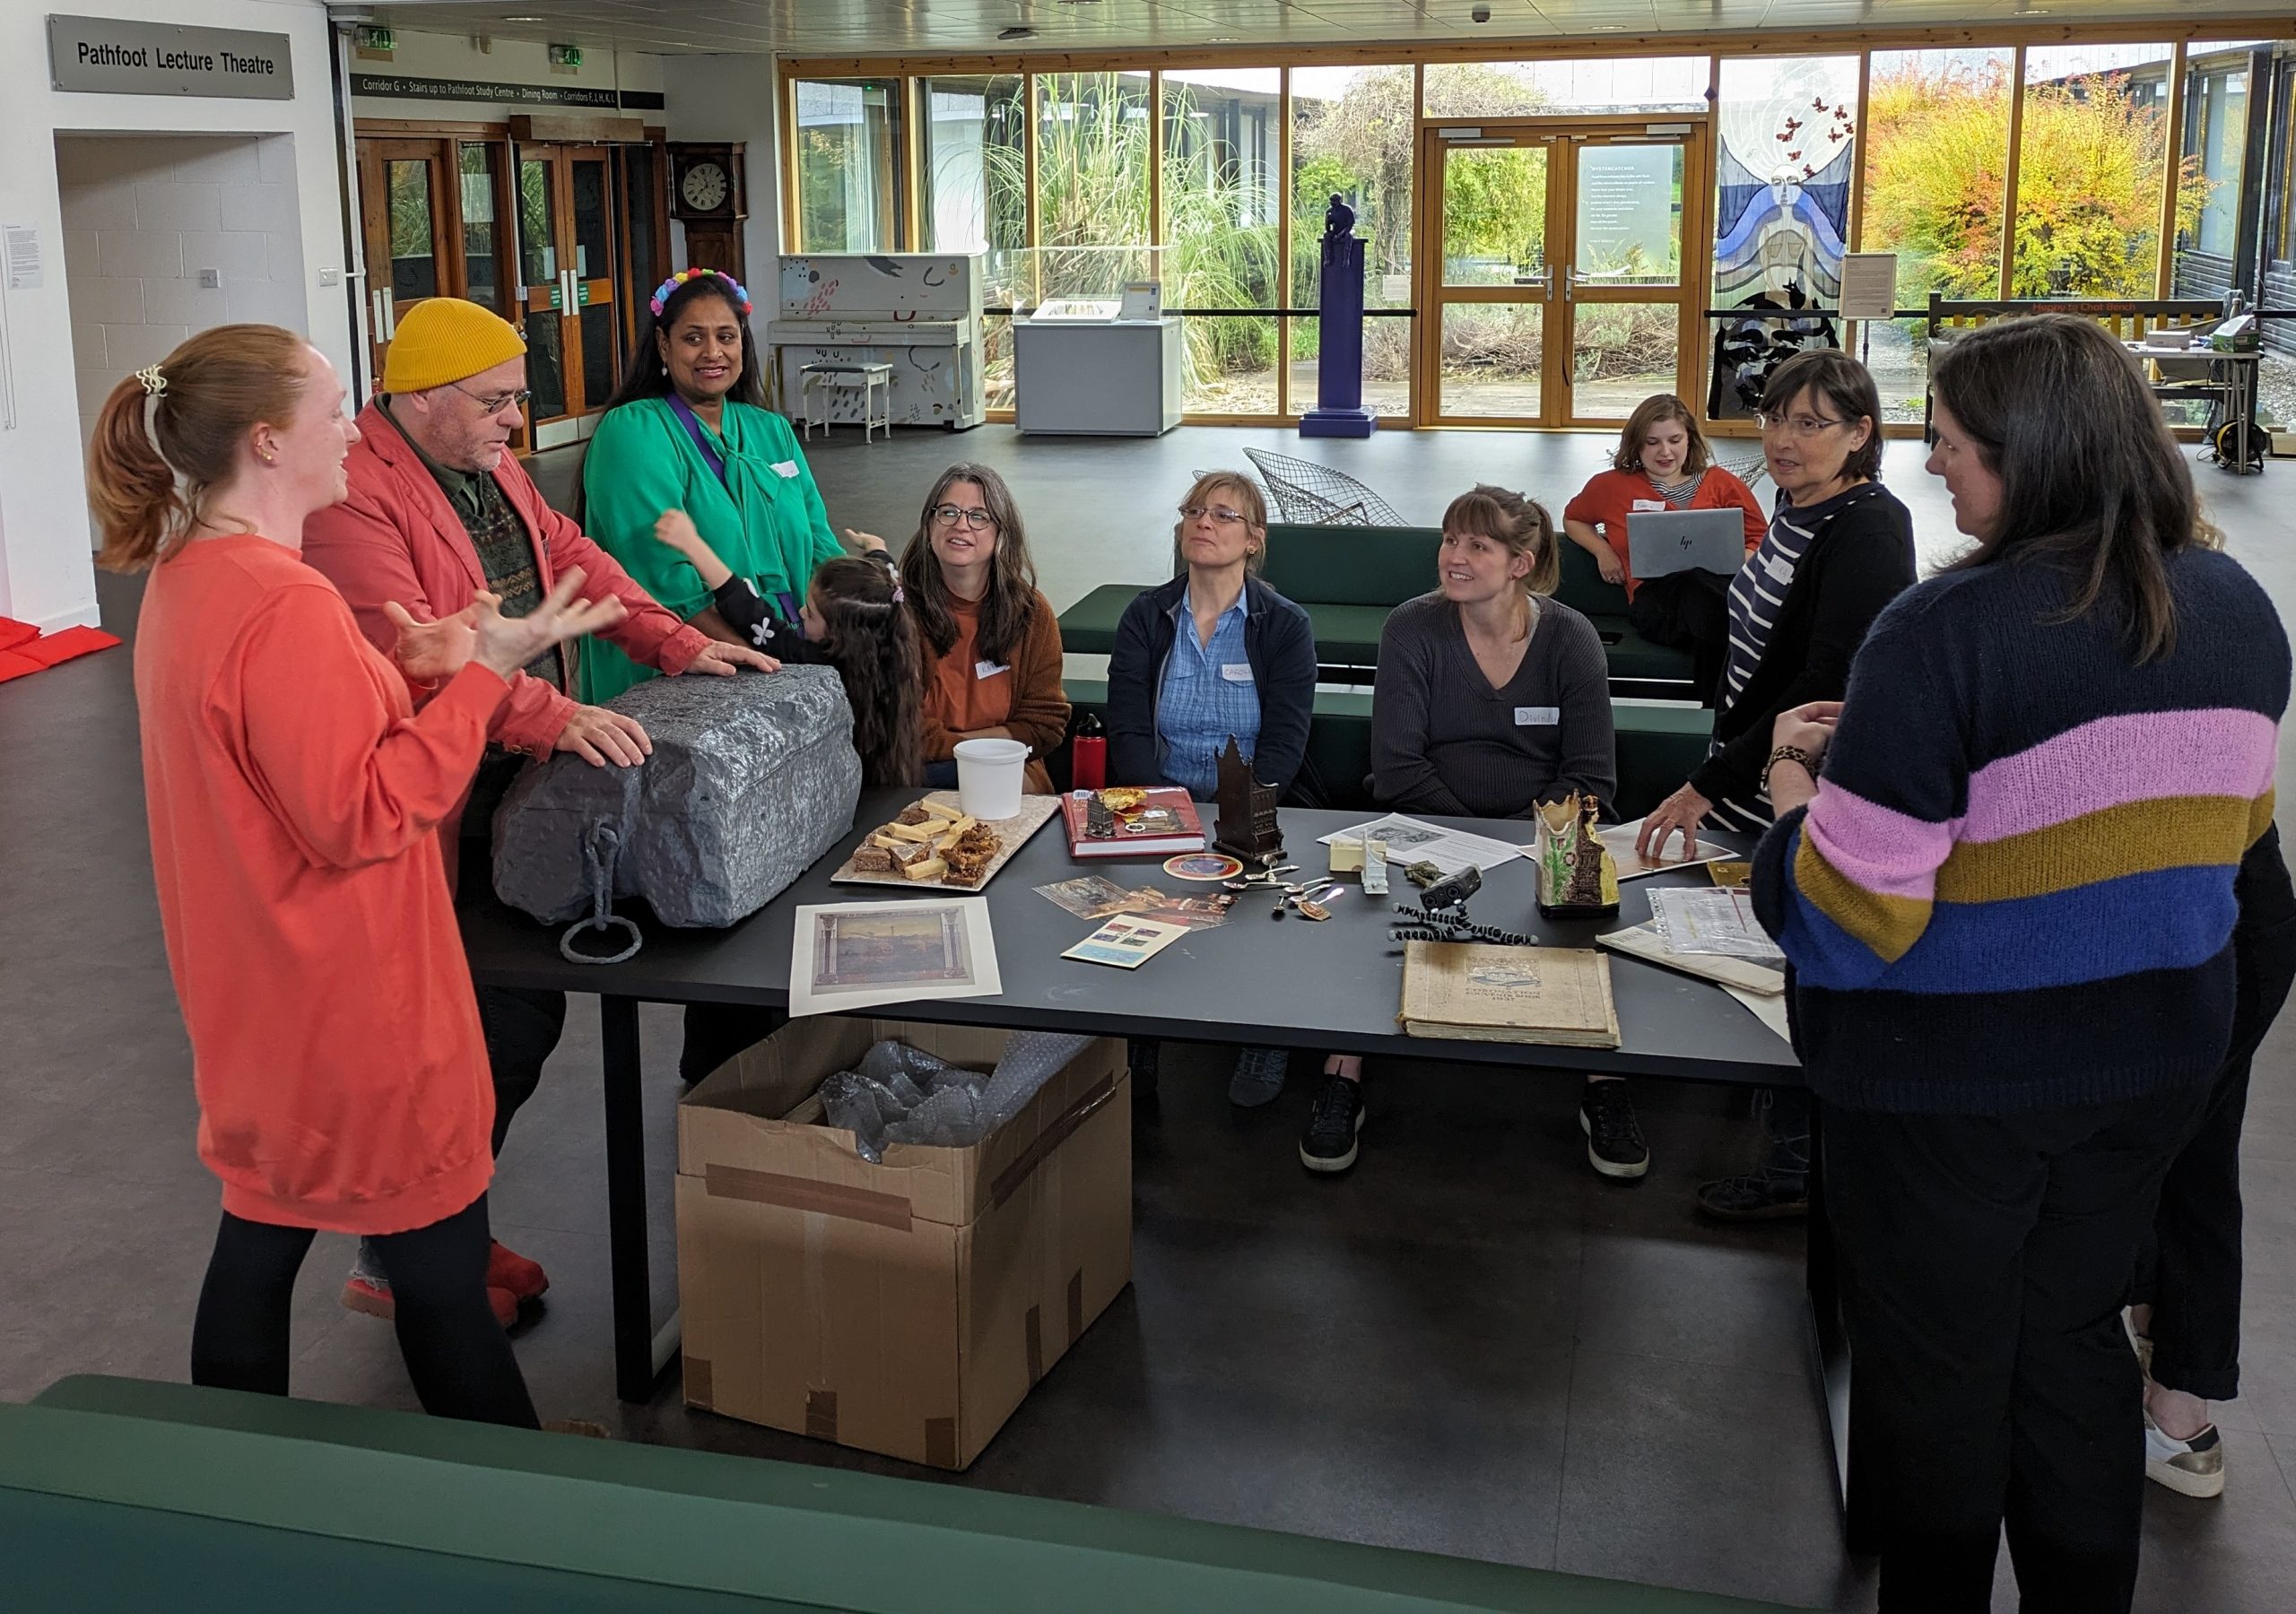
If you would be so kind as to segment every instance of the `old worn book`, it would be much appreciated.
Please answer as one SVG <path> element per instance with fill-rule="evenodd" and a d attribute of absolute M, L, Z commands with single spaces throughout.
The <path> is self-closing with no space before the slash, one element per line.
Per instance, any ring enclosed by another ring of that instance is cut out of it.
<path fill-rule="evenodd" d="M 1620 1038 L 1606 957 L 1593 950 L 1413 941 L 1406 943 L 1400 1023 L 1407 1035 L 1453 1039 L 1531 1043 L 1595 1048 L 1616 1048 Z"/>

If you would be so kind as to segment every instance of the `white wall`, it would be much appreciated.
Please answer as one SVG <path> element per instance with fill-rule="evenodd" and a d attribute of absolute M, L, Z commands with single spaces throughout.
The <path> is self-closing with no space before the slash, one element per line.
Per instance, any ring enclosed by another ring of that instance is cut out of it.
<path fill-rule="evenodd" d="M 292 101 L 61 92 L 50 84 L 45 5 L 0 0 L 0 222 L 30 225 L 39 234 L 47 265 L 40 288 L 4 292 L 9 371 L 13 377 L 15 427 L 0 431 L 0 612 L 48 629 L 96 620 L 87 508 L 81 484 L 72 296 L 65 256 L 56 134 L 83 133 L 283 134 L 292 136 L 295 221 L 287 231 L 300 240 L 310 335 L 346 375 L 352 352 L 348 305 L 340 289 L 317 288 L 317 275 L 344 269 L 340 171 L 326 16 L 321 0 L 73 0 L 74 13 L 137 18 L 163 8 L 171 22 L 287 34 L 296 92 Z"/>
<path fill-rule="evenodd" d="M 352 55 L 348 66 L 352 76 L 364 74 L 426 79 L 554 86 L 603 91 L 660 91 L 663 88 L 660 57 L 585 48 L 583 64 L 574 70 L 552 67 L 544 42 L 418 32 L 395 28 L 395 48 L 387 57 Z M 352 103 L 354 117 L 364 119 L 500 121 L 517 113 L 544 114 L 561 111 L 608 112 L 605 108 L 565 108 L 491 100 L 447 100 L 354 95 Z M 660 125 L 662 110 L 632 108 L 619 114 Z"/>
<path fill-rule="evenodd" d="M 669 140 L 744 142 L 748 213 L 744 230 L 745 265 L 753 300 L 763 311 L 777 300 L 780 224 L 774 84 L 775 58 L 762 55 L 682 55 L 659 58 L 666 102 L 666 130 Z M 674 224 L 673 256 L 683 265 L 685 260 L 682 229 Z"/>
<path fill-rule="evenodd" d="M 192 334 L 227 323 L 257 322 L 307 329 L 308 312 L 292 135 L 253 136 L 57 136 L 56 143 L 83 444 L 89 440 L 102 401 L 124 374 L 159 360 Z M 202 287 L 201 271 L 214 270 L 220 286 Z"/>

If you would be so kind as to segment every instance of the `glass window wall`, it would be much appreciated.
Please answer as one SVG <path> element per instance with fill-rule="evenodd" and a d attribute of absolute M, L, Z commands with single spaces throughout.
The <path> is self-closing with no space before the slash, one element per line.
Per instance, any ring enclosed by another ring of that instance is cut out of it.
<path fill-rule="evenodd" d="M 1364 305 L 1367 310 L 1409 310 L 1413 305 L 1413 219 L 1417 131 L 1413 68 L 1402 65 L 1300 67 L 1291 71 L 1292 193 L 1291 307 L 1311 309 L 1321 306 L 1321 240 L 1330 196 L 1341 195 L 1358 215 L 1354 232 L 1365 241 Z M 1363 403 L 1383 416 L 1409 412 L 1413 317 L 1373 317 L 1364 322 Z M 1292 319 L 1287 410 L 1302 413 L 1317 404 L 1318 334 L 1314 318 Z"/>
<path fill-rule="evenodd" d="M 1223 308 L 1262 310 L 1278 308 L 1281 281 L 1282 73 L 1273 68 L 1166 72 L 1161 77 L 1163 254 L 1166 306 L 1196 310 Z M 1274 415 L 1279 408 L 1277 320 L 1268 314 L 1227 317 L 1194 316 L 1187 319 L 1184 407 L 1193 412 Z"/>
<path fill-rule="evenodd" d="M 1962 300 L 1998 299 L 2005 221 L 2009 123 L 2013 106 L 2013 50 L 1968 48 L 1874 53 L 1871 60 L 1866 134 L 1866 187 L 1859 250 L 1897 255 L 1897 307 L 1923 308 L 1931 293 Z M 1861 332 L 1862 348 L 1881 395 L 1885 421 L 1918 422 L 1924 418 L 1928 365 L 1926 320 L 1907 319 Z"/>
<path fill-rule="evenodd" d="M 799 247 L 803 251 L 830 253 L 892 252 L 902 249 L 900 79 L 854 81 L 801 80 L 795 85 L 796 155 Z"/>
<path fill-rule="evenodd" d="M 2168 73 L 2172 48 L 2163 45 L 2037 46 L 2027 52 L 2016 200 L 2012 295 L 2016 298 L 2152 298 L 2157 294 L 2163 189 L 2167 176 Z M 2176 223 L 2180 233 L 2196 226 L 2201 199 L 2196 190 L 2180 193 Z"/>

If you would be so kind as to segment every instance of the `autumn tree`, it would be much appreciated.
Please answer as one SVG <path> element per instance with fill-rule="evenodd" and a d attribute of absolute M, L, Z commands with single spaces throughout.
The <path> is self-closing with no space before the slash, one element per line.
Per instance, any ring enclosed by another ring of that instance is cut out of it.
<path fill-rule="evenodd" d="M 2160 109 L 2139 102 L 2124 74 L 2100 74 L 2034 86 L 2028 91 L 2022 130 L 2012 296 L 2150 297 L 2154 291 L 2167 126 Z M 2005 65 L 1930 71 L 1910 63 L 1874 76 L 1869 88 L 1865 241 L 1899 252 L 1900 296 L 1919 297 L 1933 290 L 1951 298 L 1984 299 L 1999 296 L 2009 121 L 2014 87 Z M 2188 157 L 2179 184 L 2176 225 L 2194 229 L 2211 187 Z"/>

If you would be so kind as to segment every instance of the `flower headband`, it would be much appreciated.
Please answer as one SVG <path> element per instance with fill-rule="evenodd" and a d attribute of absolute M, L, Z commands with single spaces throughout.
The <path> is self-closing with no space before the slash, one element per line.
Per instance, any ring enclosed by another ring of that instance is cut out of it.
<path fill-rule="evenodd" d="M 731 276 L 718 271 L 699 267 L 686 269 L 671 276 L 657 288 L 649 301 L 650 311 L 658 318 L 663 312 L 666 299 L 686 282 L 703 277 L 714 277 L 729 288 L 741 315 L 747 316 L 753 311 L 747 290 Z"/>

